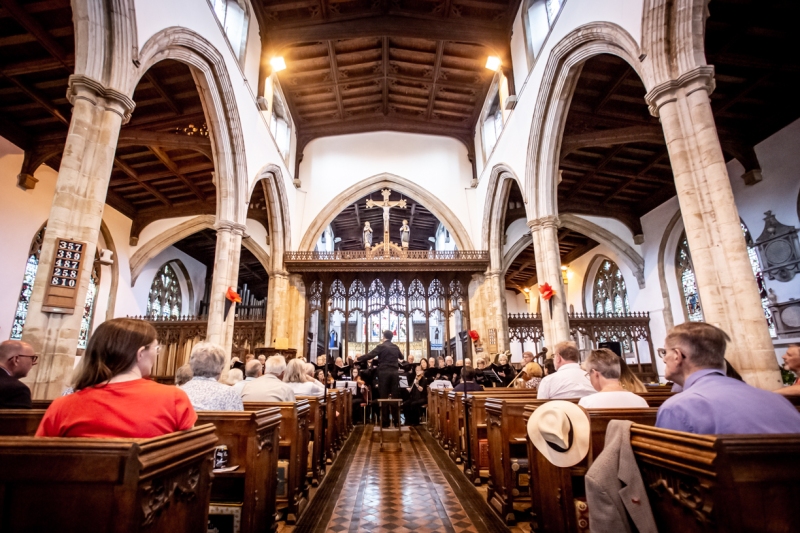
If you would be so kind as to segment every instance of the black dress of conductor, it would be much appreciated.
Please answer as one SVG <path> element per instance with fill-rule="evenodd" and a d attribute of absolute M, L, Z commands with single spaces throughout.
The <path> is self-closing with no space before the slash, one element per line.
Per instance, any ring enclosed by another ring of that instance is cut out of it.
<path fill-rule="evenodd" d="M 357 359 L 358 362 L 365 362 L 377 357 L 378 381 L 379 395 L 380 399 L 400 399 L 399 388 L 399 362 L 403 359 L 403 355 L 398 346 L 392 343 L 393 333 L 389 330 L 385 330 L 383 333 L 384 342 L 380 344 L 373 350 L 367 354 L 362 356 Z M 381 419 L 381 423 L 383 427 L 389 427 L 389 406 L 385 404 L 382 406 Z M 394 423 L 399 428 L 400 420 L 395 420 Z"/>

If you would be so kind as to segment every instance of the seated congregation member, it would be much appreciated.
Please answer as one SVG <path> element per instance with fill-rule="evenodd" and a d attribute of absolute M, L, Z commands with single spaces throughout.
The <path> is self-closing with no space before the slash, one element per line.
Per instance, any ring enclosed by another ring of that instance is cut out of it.
<path fill-rule="evenodd" d="M 543 369 L 544 371 L 544 375 L 547 376 L 555 373 L 556 371 L 553 358 L 547 358 L 549 359 L 545 359 Z"/>
<path fill-rule="evenodd" d="M 584 363 L 584 367 L 589 376 L 590 382 L 597 393 L 582 397 L 578 404 L 585 408 L 647 408 L 648 404 L 643 398 L 623 387 L 620 381 L 622 359 L 609 349 L 592 350 Z"/>
<path fill-rule="evenodd" d="M 800 376 L 800 344 L 791 344 L 783 356 L 784 366 L 786 370 L 793 372 L 796 376 Z M 775 391 L 777 393 L 786 396 L 800 396 L 800 379 L 797 379 L 793 385 L 781 388 Z"/>
<path fill-rule="evenodd" d="M 534 361 L 534 355 L 533 353 L 529 351 L 525 351 L 522 355 L 522 363 L 523 367 L 528 364 Z"/>
<path fill-rule="evenodd" d="M 638 394 L 647 392 L 647 388 L 637 376 L 631 371 L 624 358 L 625 357 L 618 357 L 620 365 L 620 379 L 619 379 L 621 386 L 626 390 Z"/>
<path fill-rule="evenodd" d="M 509 363 L 508 353 L 502 353 L 498 355 L 496 364 L 492 365 L 492 367 L 503 382 L 501 386 L 507 386 L 512 383 L 516 375 L 516 371 L 514 369 Z"/>
<path fill-rule="evenodd" d="M 724 331 L 710 324 L 699 322 L 687 322 L 674 327 L 667 335 L 664 348 L 658 351 L 665 364 L 665 378 L 683 386 L 683 391 L 671 397 L 659 408 L 656 423 L 657 427 L 699 434 L 745 434 L 800 433 L 800 414 L 791 403 L 779 395 L 750 386 L 743 382 L 726 376 L 724 358 L 727 343 L 730 339 Z"/>
<path fill-rule="evenodd" d="M 245 376 L 244 380 L 238 382 L 233 385 L 233 388 L 240 397 L 246 384 L 262 376 L 262 364 L 257 360 L 254 359 L 247 362 L 245 366 Z"/>
<path fill-rule="evenodd" d="M 553 358 L 555 373 L 548 375 L 539 383 L 537 399 L 558 399 L 581 398 L 596 392 L 584 370 L 579 366 L 580 353 L 575 343 L 570 341 L 555 344 Z"/>
<path fill-rule="evenodd" d="M 30 344 L 15 340 L 10 340 L 0 343 L 0 408 L 7 409 L 31 409 L 31 392 L 28 386 L 19 380 L 27 375 L 33 365 L 37 364 L 38 358 Z"/>
<path fill-rule="evenodd" d="M 535 362 L 530 362 L 525 364 L 519 376 L 514 383 L 514 388 L 537 389 L 543 378 L 543 371 L 541 366 Z"/>
<path fill-rule="evenodd" d="M 321 397 L 325 395 L 325 388 L 306 376 L 305 364 L 302 360 L 292 359 L 287 365 L 282 379 L 293 391 L 295 395 L 308 396 L 314 396 Z"/>
<path fill-rule="evenodd" d="M 186 393 L 178 387 L 160 384 L 148 379 L 159 349 L 156 331 L 147 321 L 125 318 L 118 318 L 102 322 L 90 337 L 85 353 L 74 372 L 72 387 L 77 392 L 55 399 L 47 410 L 36 433 L 38 437 L 150 438 L 192 428 L 197 420 L 197 416 Z"/>
<path fill-rule="evenodd" d="M 187 394 L 195 410 L 208 410 L 243 411 L 242 399 L 233 387 L 218 381 L 225 366 L 225 353 L 222 347 L 209 342 L 199 342 L 192 350 L 189 363 L 194 377 L 180 388 Z"/>
<path fill-rule="evenodd" d="M 231 368 L 228 373 L 227 384 L 232 386 L 244 380 L 244 374 L 243 369 L 235 368 Z"/>
<path fill-rule="evenodd" d="M 462 382 L 457 385 L 453 388 L 453 392 L 464 392 L 479 391 L 483 390 L 483 387 L 475 382 L 475 372 L 473 368 L 469 367 L 462 367 Z"/>
<path fill-rule="evenodd" d="M 422 359 L 421 364 L 415 367 L 415 376 L 411 384 L 408 401 L 403 403 L 406 425 L 419 425 L 423 406 L 427 404 L 428 387 L 429 383 L 428 379 L 425 377 L 422 365 L 426 361 Z"/>
<path fill-rule="evenodd" d="M 186 363 L 180 367 L 176 370 L 175 379 L 175 385 L 179 386 L 183 385 L 192 379 L 193 376 L 190 363 Z"/>
<path fill-rule="evenodd" d="M 283 356 L 273 355 L 266 360 L 264 375 L 248 383 L 244 388 L 242 392 L 242 400 L 246 402 L 286 402 L 295 401 L 295 396 L 294 392 L 290 386 L 282 381 L 282 378 L 287 366 Z"/>
<path fill-rule="evenodd" d="M 302 359 L 304 367 L 304 371 L 308 381 L 317 384 L 320 388 L 325 389 L 325 387 L 321 381 L 315 377 L 315 369 L 316 369 L 315 365 L 311 363 L 306 363 Z M 358 370 L 353 370 L 356 372 Z M 323 374 L 324 377 L 324 371 Z"/>

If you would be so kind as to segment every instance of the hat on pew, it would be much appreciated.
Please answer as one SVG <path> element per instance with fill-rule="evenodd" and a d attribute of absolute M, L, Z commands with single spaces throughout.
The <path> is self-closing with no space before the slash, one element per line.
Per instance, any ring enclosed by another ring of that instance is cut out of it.
<path fill-rule="evenodd" d="M 565 401 L 555 400 L 546 403 L 535 409 L 528 421 L 527 426 L 528 434 L 532 442 L 539 452 L 557 467 L 571 467 L 578 463 L 587 455 L 590 439 L 590 422 L 585 412 L 576 404 Z"/>

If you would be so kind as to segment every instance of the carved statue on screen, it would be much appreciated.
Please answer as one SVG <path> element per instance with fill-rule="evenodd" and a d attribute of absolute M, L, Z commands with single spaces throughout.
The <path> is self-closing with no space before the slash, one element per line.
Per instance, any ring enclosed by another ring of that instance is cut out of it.
<path fill-rule="evenodd" d="M 408 249 L 410 241 L 410 228 L 407 220 L 403 220 L 403 223 L 400 229 L 401 237 L 401 246 Z"/>
<path fill-rule="evenodd" d="M 372 246 L 373 236 L 373 231 L 371 227 L 369 222 L 367 221 L 364 226 L 363 231 L 363 243 L 365 248 L 368 248 Z"/>

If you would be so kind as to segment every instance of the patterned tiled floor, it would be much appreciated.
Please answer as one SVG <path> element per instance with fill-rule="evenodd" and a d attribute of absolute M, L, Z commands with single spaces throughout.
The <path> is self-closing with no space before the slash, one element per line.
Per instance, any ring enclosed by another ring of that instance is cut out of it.
<path fill-rule="evenodd" d="M 361 436 L 347 471 L 342 472 L 341 489 L 330 495 L 336 500 L 331 513 L 330 509 L 312 520 L 317 524 L 307 531 L 334 533 L 354 533 L 358 532 L 381 533 L 426 533 L 431 532 L 462 533 L 516 532 L 529 531 L 528 524 L 519 524 L 509 529 L 502 527 L 489 527 L 475 512 L 493 513 L 487 505 L 480 509 L 471 508 L 468 514 L 455 492 L 463 495 L 465 490 L 476 490 L 466 478 L 459 472 L 457 477 L 449 473 L 449 479 L 460 486 L 455 491 L 415 429 L 410 430 L 410 441 L 403 442 L 401 451 L 396 444 L 387 444 L 381 453 L 379 442 L 372 442 L 372 432 L 368 428 Z M 281 524 L 280 533 L 292 533 L 295 528 Z M 326 525 L 324 519 L 329 511 L 331 516 Z M 469 516 L 476 517 L 475 524 Z"/>

